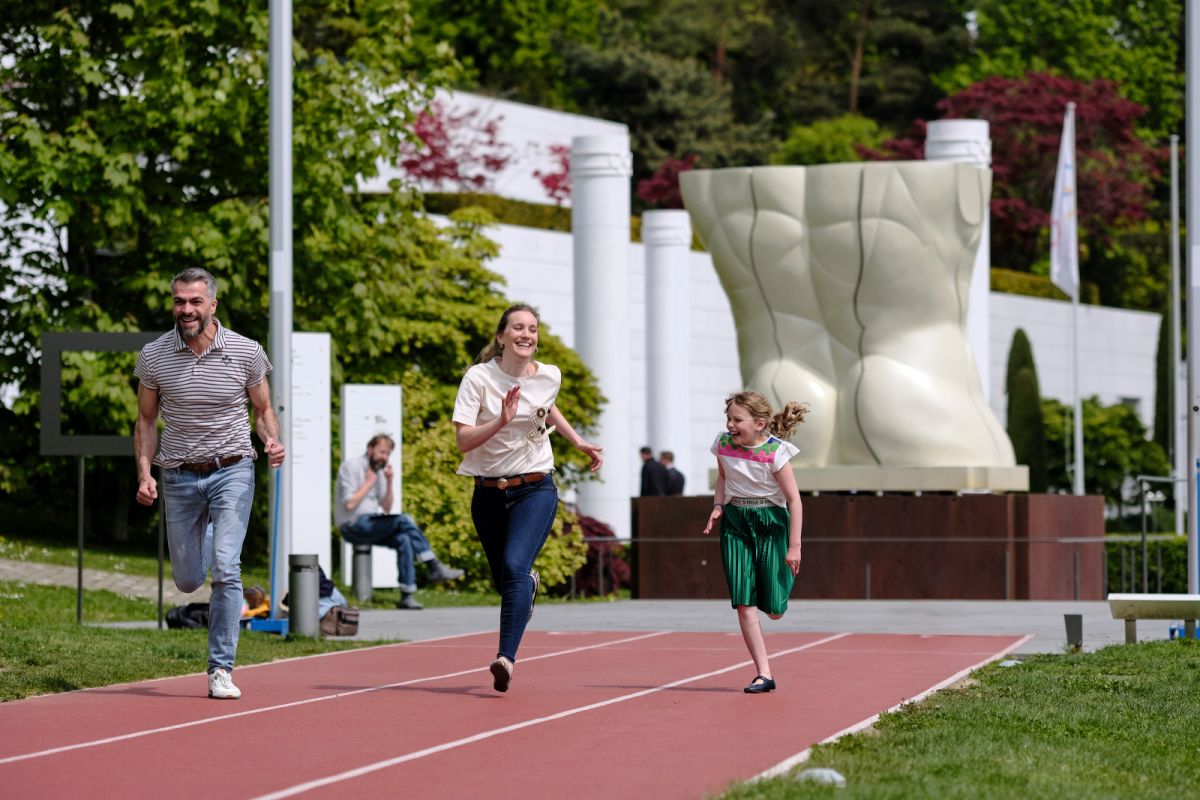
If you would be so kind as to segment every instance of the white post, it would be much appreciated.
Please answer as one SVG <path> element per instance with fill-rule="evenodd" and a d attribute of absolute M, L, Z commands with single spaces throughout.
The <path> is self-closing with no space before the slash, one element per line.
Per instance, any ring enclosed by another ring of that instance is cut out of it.
<path fill-rule="evenodd" d="M 621 539 L 630 537 L 630 499 L 634 494 L 633 468 L 636 458 L 630 436 L 630 286 L 628 260 L 630 220 L 630 182 L 632 159 L 627 135 L 574 137 L 570 158 L 574 270 L 575 350 L 596 376 L 607 402 L 600 417 L 599 432 L 592 437 L 605 449 L 605 463 L 601 474 L 602 482 L 586 482 L 579 490 L 581 511 L 610 525 Z"/>
<path fill-rule="evenodd" d="M 1200 555 L 1197 544 L 1197 535 L 1200 524 L 1200 510 L 1197 506 L 1198 476 L 1197 471 L 1200 467 L 1200 449 L 1197 445 L 1197 438 L 1200 434 L 1200 374 L 1197 369 L 1200 349 L 1200 195 L 1200 159 L 1189 158 L 1185 185 L 1188 287 L 1187 291 L 1188 379 L 1188 593 L 1200 593 L 1200 579 L 1197 560 Z M 1185 138 L 1190 142 L 1200 142 L 1200 44 L 1200 7 L 1190 2 L 1185 4 L 1185 63 L 1186 79 Z"/>
<path fill-rule="evenodd" d="M 642 215 L 642 240 L 644 247 L 646 294 L 647 444 L 657 452 L 669 449 L 686 460 L 690 451 L 690 408 L 691 396 L 689 358 L 690 326 L 690 277 L 688 267 L 692 233 L 689 214 L 683 210 L 652 210 Z M 689 465 L 680 462 L 676 467 L 686 472 Z"/>
<path fill-rule="evenodd" d="M 280 438 L 287 454 L 292 450 L 291 365 L 291 336 L 293 328 L 292 225 L 292 0 L 270 0 L 269 62 L 269 232 L 271 255 L 269 270 L 269 356 L 274 369 L 270 379 L 272 402 L 280 421 Z M 281 599 L 287 591 L 288 569 L 287 557 L 292 551 L 292 465 L 285 461 L 285 465 L 270 475 L 270 548 L 272 608 L 278 614 Z"/>
<path fill-rule="evenodd" d="M 976 254 L 970 288 L 965 326 L 965 334 L 975 360 L 981 383 L 982 396 L 990 402 L 990 331 L 989 320 L 990 276 L 990 211 L 985 210 L 980 246 Z M 991 145 L 989 123 L 985 120 L 953 119 L 928 122 L 924 158 L 931 161 L 949 161 L 972 164 L 991 169 Z"/>
<path fill-rule="evenodd" d="M 323 491 L 308 491 L 307 487 L 321 487 L 329 482 L 331 471 L 331 335 L 323 332 L 295 332 L 292 337 L 292 449 L 288 451 L 287 458 L 294 485 L 307 488 L 291 494 L 292 542 L 294 552 L 316 555 L 327 576 L 333 577 L 330 527 L 332 507 L 330 493 Z"/>

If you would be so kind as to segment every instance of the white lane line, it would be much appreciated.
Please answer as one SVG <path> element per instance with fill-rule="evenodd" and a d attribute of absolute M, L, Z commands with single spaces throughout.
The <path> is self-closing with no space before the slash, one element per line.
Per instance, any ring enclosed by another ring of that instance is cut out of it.
<path fill-rule="evenodd" d="M 958 672 L 919 694 L 842 730 L 813 745 L 830 743 L 843 736 L 860 731 L 872 725 L 884 714 L 892 712 L 908 704 L 918 702 L 965 677 L 977 669 L 1008 654 L 1032 639 L 1034 635 L 1027 635 L 999 652 L 994 653 L 977 663 Z M 788 772 L 794 767 L 807 760 L 811 756 L 812 746 L 752 778 L 751 782 L 779 776 Z"/>
<path fill-rule="evenodd" d="M 104 745 L 226 720 L 239 718 L 372 692 L 488 671 L 489 666 L 425 677 L 300 700 L 150 729 L 18 755 L 0 758 L 0 765 L 47 756 L 80 749 Z M 523 658 L 520 663 L 556 657 L 666 635 L 672 631 L 659 631 L 632 637 Z"/>
<path fill-rule="evenodd" d="M 279 800 L 332 784 L 348 780 L 404 763 L 526 728 L 634 699 L 743 668 L 754 663 L 748 660 L 717 670 L 684 678 L 655 687 L 620 696 L 494 729 L 339 773 L 299 784 L 257 797 L 255 800 Z M 811 648 L 850 635 L 841 632 L 819 640 L 771 654 L 773 659 Z"/>

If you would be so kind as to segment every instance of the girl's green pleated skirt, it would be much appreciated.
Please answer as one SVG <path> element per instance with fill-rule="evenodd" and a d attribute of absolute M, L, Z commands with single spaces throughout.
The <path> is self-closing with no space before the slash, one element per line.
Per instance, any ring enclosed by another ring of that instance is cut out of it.
<path fill-rule="evenodd" d="M 789 535 L 789 514 L 787 508 L 771 505 L 745 507 L 726 503 L 721 520 L 721 541 L 722 559 L 733 606 L 754 606 L 769 614 L 784 614 L 795 579 L 786 563 Z"/>

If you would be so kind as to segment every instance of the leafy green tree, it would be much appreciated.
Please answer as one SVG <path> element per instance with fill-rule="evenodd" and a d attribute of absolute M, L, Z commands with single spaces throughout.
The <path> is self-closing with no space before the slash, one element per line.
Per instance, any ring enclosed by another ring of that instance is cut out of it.
<path fill-rule="evenodd" d="M 1046 435 L 1035 363 L 1029 340 L 1023 329 L 1018 329 L 1014 334 L 1008 357 L 1006 376 L 1007 414 L 1007 430 L 1013 445 L 1017 463 L 1027 465 L 1029 470 L 1029 491 L 1043 494 L 1048 488 Z"/>
<path fill-rule="evenodd" d="M 878 148 L 891 134 L 872 120 L 857 114 L 846 114 L 832 119 L 816 121 L 810 125 L 798 125 L 792 128 L 787 138 L 771 156 L 771 164 L 781 164 L 810 165 L 858 161 L 863 159 L 857 147 Z"/>
<path fill-rule="evenodd" d="M 733 118 L 731 85 L 717 78 L 697 59 L 673 58 L 654 51 L 641 42 L 631 24 L 611 14 L 605 16 L 599 45 L 575 43 L 566 50 L 568 75 L 589 89 L 578 98 L 579 111 L 603 118 L 621 120 L 629 126 L 634 160 L 633 183 L 651 176 L 668 159 L 696 155 L 698 168 L 715 168 L 764 162 L 772 146 L 766 128 L 760 124 L 741 124 Z"/>
<path fill-rule="evenodd" d="M 412 12 L 418 37 L 449 44 L 466 68 L 460 86 L 488 94 L 569 110 L 574 106 L 574 88 L 566 77 L 563 49 L 565 42 L 595 42 L 598 17 L 603 6 L 602 0 L 412 0 Z"/>
<path fill-rule="evenodd" d="M 1126 500 L 1124 490 L 1126 481 L 1139 474 L 1166 475 L 1168 470 L 1165 454 L 1159 445 L 1148 438 L 1146 429 L 1131 406 L 1120 403 L 1104 407 L 1095 396 L 1083 400 L 1083 442 L 1085 481 L 1084 488 L 1087 493 L 1104 495 L 1108 504 L 1119 509 Z M 1043 399 L 1042 406 L 1046 428 L 1049 490 L 1069 493 L 1072 489 L 1072 480 L 1067 467 L 1075 462 L 1069 450 L 1073 439 L 1073 408 L 1053 399 Z"/>
<path fill-rule="evenodd" d="M 970 44 L 963 14 L 951 4 L 926 0 L 879 0 L 847 2 L 836 0 L 764 0 L 762 12 L 749 20 L 744 45 L 730 52 L 729 77 L 735 88 L 735 111 L 740 119 L 755 119 L 770 114 L 775 120 L 775 134 L 782 137 L 792 125 L 810 123 L 848 113 L 859 113 L 887 127 L 902 131 L 915 116 L 926 117 L 945 92 L 931 81 L 934 73 L 959 62 Z"/>
<path fill-rule="evenodd" d="M 6 292 L 0 300 L 0 374 L 19 391 L 2 438 L 12 466 L 4 477 L 7 491 L 32 503 L 50 489 L 73 492 L 62 460 L 37 459 L 38 337 L 46 330 L 164 330 L 170 325 L 169 279 L 183 265 L 203 265 L 219 277 L 220 320 L 239 332 L 265 342 L 268 322 L 268 218 L 267 9 L 261 5 L 139 0 L 109 6 L 80 1 L 60 5 L 38 2 L 21 5 L 0 21 L 0 200 L 9 212 L 0 234 Z M 419 196 L 397 184 L 378 196 L 354 192 L 357 176 L 370 177 L 407 142 L 409 124 L 429 98 L 415 87 L 446 83 L 456 74 L 448 52 L 411 36 L 405 0 L 365 0 L 350 10 L 340 2 L 305 4 L 295 21 L 294 174 L 294 308 L 296 330 L 328 331 L 334 343 L 334 388 L 346 381 L 400 383 L 405 389 L 404 475 L 407 495 L 443 553 L 461 555 L 475 547 L 462 480 L 453 481 L 450 415 L 455 388 L 472 355 L 489 339 L 505 300 L 495 289 L 500 279 L 482 264 L 496 252 L 484 234 L 487 216 L 466 210 L 441 227 L 423 215 Z M 132 423 L 135 382 L 129 365 L 86 354 L 63 365 L 70 407 L 63 426 L 126 433 Z M 542 350 L 564 369 L 563 411 L 584 429 L 595 419 L 601 399 L 580 360 L 547 331 Z M 91 491 L 127 509 L 132 493 L 115 484 L 133 465 L 109 458 L 94 465 L 88 479 L 111 491 Z M 585 558 L 582 543 L 563 536 L 548 547 L 548 582 Z M 249 545 L 250 554 L 265 551 L 265 503 L 258 503 Z M 579 454 L 560 452 L 568 478 L 579 476 Z M 26 235 L 30 227 L 43 233 L 35 242 Z M 476 563 L 471 578 L 486 580 Z"/>
<path fill-rule="evenodd" d="M 1183 3 L 1178 0 L 1142 0 L 1132 3 L 1121 0 L 1090 0 L 1086 2 L 1055 2 L 1051 0 L 967 0 L 958 4 L 973 15 L 974 30 L 968 59 L 938 71 L 935 81 L 949 95 L 989 77 L 1022 78 L 1027 72 L 1047 72 L 1084 81 L 1102 78 L 1118 84 L 1122 96 L 1148 109 L 1141 123 L 1149 137 L 1160 138 L 1179 130 L 1183 109 L 1184 73 L 1180 63 L 1183 50 Z"/>

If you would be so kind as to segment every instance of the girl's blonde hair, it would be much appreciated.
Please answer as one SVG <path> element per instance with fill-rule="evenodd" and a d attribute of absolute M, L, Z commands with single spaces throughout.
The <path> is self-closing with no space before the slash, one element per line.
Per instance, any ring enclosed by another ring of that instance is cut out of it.
<path fill-rule="evenodd" d="M 754 419 L 767 422 L 767 428 L 770 433 L 782 439 L 790 438 L 799 424 L 803 421 L 810 409 L 807 404 L 789 401 L 779 413 L 773 413 L 770 404 L 762 394 L 756 391 L 742 391 L 726 397 L 725 408 L 727 415 L 731 405 L 735 404 L 746 409 Z"/>
<path fill-rule="evenodd" d="M 540 315 L 532 306 L 522 303 L 516 303 L 507 308 L 501 316 L 494 335 L 490 341 L 478 355 L 476 363 L 485 363 L 496 359 L 501 356 L 503 348 L 496 339 L 507 327 L 509 318 L 514 312 L 523 311 L 530 313 L 540 324 Z"/>

